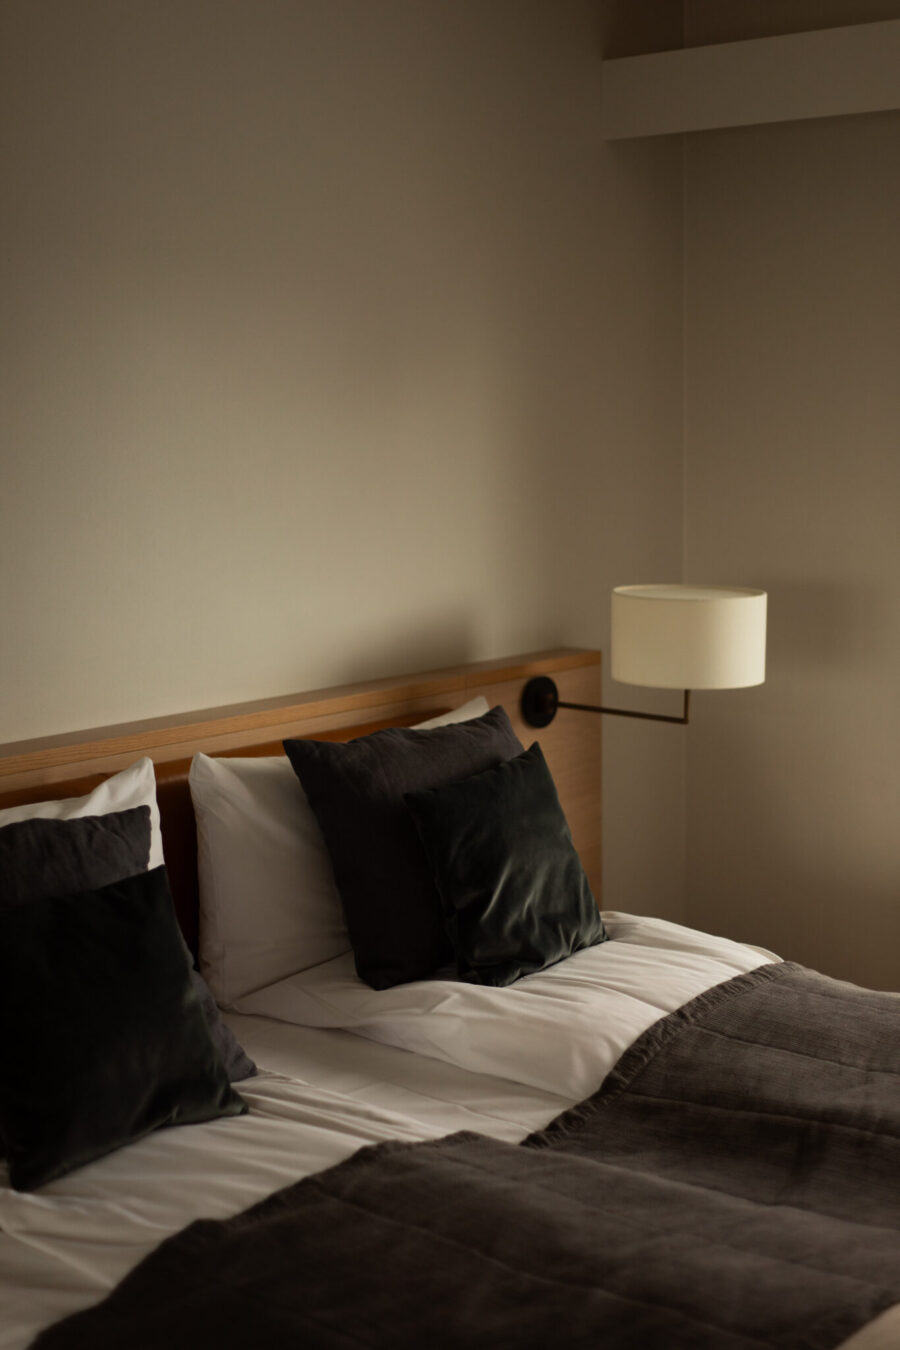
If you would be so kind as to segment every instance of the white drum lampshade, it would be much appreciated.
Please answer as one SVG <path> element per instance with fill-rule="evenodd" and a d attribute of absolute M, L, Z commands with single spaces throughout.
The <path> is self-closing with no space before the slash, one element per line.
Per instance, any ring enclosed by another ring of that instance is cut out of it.
<path fill-rule="evenodd" d="M 764 683 L 765 661 L 767 597 L 766 591 L 717 586 L 670 584 L 617 587 L 612 593 L 611 616 L 611 674 L 616 681 L 650 687 L 692 690 L 740 688 Z"/>

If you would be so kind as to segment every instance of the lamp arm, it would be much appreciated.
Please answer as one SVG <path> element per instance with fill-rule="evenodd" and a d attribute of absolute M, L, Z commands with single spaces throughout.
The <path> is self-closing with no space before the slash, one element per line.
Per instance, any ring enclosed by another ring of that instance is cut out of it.
<path fill-rule="evenodd" d="M 558 700 L 556 706 L 560 708 L 594 712 L 648 720 L 653 720 L 684 725 L 689 724 L 690 696 L 691 690 L 683 690 L 683 712 L 681 716 L 655 714 L 646 712 L 609 707 L 598 705 L 589 705 Z"/>
<path fill-rule="evenodd" d="M 690 700 L 690 690 L 684 690 L 683 701 L 683 712 L 681 716 L 664 715 L 631 710 L 563 701 L 559 699 L 557 686 L 550 677 L 538 676 L 529 680 L 523 688 L 521 706 L 522 718 L 529 726 L 540 727 L 548 725 L 553 719 L 558 708 L 591 712 L 685 725 L 689 723 Z"/>

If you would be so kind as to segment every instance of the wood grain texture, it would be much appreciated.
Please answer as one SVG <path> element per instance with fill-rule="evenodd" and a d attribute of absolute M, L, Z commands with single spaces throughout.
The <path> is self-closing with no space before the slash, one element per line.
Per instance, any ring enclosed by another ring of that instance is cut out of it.
<path fill-rule="evenodd" d="M 552 674 L 565 701 L 601 703 L 601 653 L 577 649 L 557 649 L 547 652 L 262 701 L 0 747 L 0 809 L 18 804 L 86 794 L 104 778 L 146 755 L 154 760 L 166 861 L 179 918 L 189 944 L 196 952 L 197 930 L 196 832 L 188 785 L 191 757 L 196 753 L 255 756 L 281 754 L 283 737 L 305 737 L 346 740 L 390 725 L 411 725 L 483 694 L 490 705 L 503 705 L 525 747 L 539 738 L 598 904 L 601 892 L 601 717 L 562 709 L 552 723 L 538 732 L 522 723 L 519 707 L 523 685 L 535 674 Z"/>

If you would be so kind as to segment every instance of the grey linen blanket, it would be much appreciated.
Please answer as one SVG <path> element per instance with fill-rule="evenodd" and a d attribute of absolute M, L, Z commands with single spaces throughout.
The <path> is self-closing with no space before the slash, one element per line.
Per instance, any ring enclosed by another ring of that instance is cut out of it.
<path fill-rule="evenodd" d="M 597 1094 L 518 1146 L 464 1133 L 421 1144 L 384 1144 L 364 1149 L 337 1167 L 307 1178 L 226 1222 L 200 1221 L 164 1243 L 98 1307 L 67 1319 L 38 1337 L 35 1350 L 165 1350 L 259 1346 L 267 1350 L 542 1350 L 558 1345 L 580 1350 L 748 1350 L 749 1346 L 830 1350 L 900 1297 L 900 997 L 856 989 L 791 965 L 771 965 L 721 984 L 650 1028 L 622 1058 Z"/>

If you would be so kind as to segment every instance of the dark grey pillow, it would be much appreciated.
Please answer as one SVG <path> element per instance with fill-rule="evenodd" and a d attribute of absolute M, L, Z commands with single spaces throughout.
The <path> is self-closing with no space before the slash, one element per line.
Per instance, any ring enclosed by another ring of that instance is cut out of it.
<path fill-rule="evenodd" d="M 574 846 L 556 789 L 538 743 L 521 755 L 464 781 L 407 795 L 406 802 L 431 864 L 461 976 L 473 982 L 501 987 L 554 963 L 584 947 L 605 941 L 607 934 Z"/>
<path fill-rule="evenodd" d="M 118 812 L 67 819 L 34 818 L 0 827 L 0 910 L 42 899 L 70 896 L 83 891 L 91 891 L 147 870 L 149 865 L 151 841 L 150 807 L 144 805 Z M 258 1071 L 223 1021 L 212 995 L 193 963 L 188 947 L 183 944 L 193 983 L 211 1035 L 220 1053 L 231 1081 L 241 1081 Z"/>
<path fill-rule="evenodd" d="M 143 805 L 118 812 L 67 819 L 32 818 L 0 827 L 0 909 L 51 897 L 60 897 L 98 888 L 148 869 L 151 843 L 150 807 Z"/>
<path fill-rule="evenodd" d="M 319 823 L 330 855 L 360 978 L 379 990 L 428 976 L 453 957 L 430 869 L 403 798 L 407 792 L 443 785 L 492 766 L 519 753 L 522 748 L 503 709 L 498 706 L 480 718 L 431 729 L 390 728 L 345 743 L 287 740 L 283 744 Z"/>
<path fill-rule="evenodd" d="M 246 1112 L 246 1104 L 231 1088 L 192 987 L 163 866 L 91 892 L 11 906 L 0 912 L 0 1035 L 4 1049 L 4 1069 L 0 1079 L 0 1123 L 7 1145 L 11 1185 L 29 1191 L 164 1125 L 193 1123 Z"/>
<path fill-rule="evenodd" d="M 222 1059 L 230 1083 L 243 1081 L 257 1074 L 257 1066 L 246 1053 L 229 1027 L 223 1021 L 214 997 L 205 980 L 193 966 L 193 958 L 182 937 L 182 942 L 189 966 L 191 982 L 195 992 L 211 1038 Z"/>

